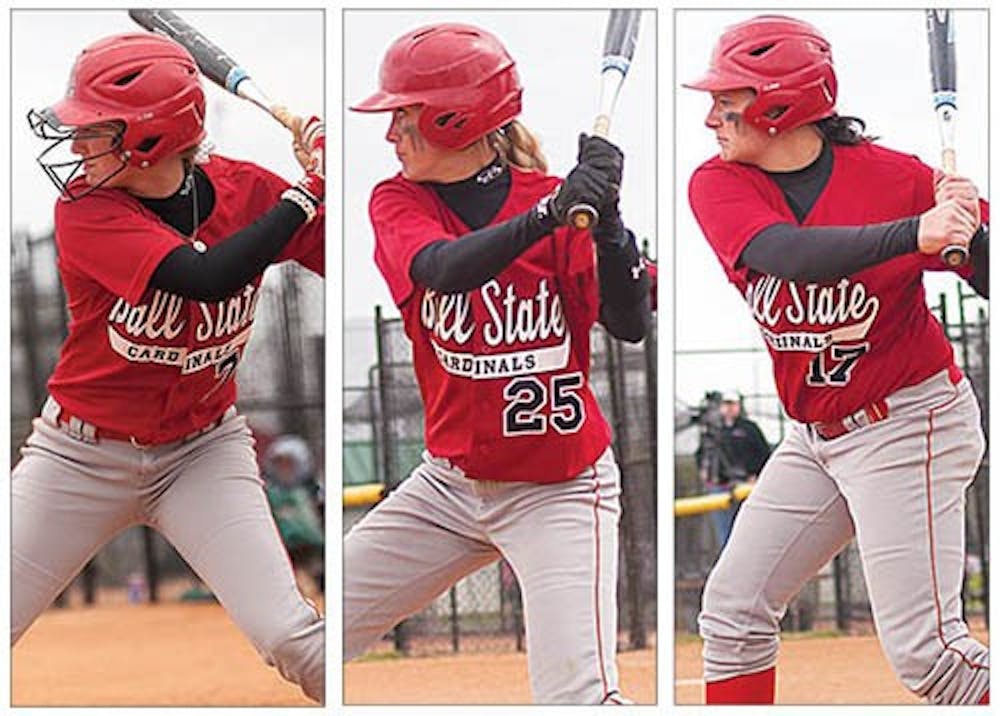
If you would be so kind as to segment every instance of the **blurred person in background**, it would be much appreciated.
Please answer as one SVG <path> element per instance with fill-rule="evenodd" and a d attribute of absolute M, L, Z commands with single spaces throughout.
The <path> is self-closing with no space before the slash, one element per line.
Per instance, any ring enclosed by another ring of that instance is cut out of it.
<path fill-rule="evenodd" d="M 699 442 L 695 457 L 700 479 L 710 494 L 729 493 L 737 483 L 754 481 L 770 455 L 771 448 L 757 424 L 746 416 L 743 409 L 742 395 L 737 390 L 729 390 L 721 393 L 716 416 L 710 419 L 703 418 Z M 711 514 L 714 531 L 720 551 L 728 539 L 740 505 L 735 499 L 731 499 L 729 508 L 722 510 L 714 510 Z"/>
<path fill-rule="evenodd" d="M 295 568 L 303 571 L 311 577 L 320 591 L 324 591 L 324 536 L 318 499 L 320 488 L 311 452 L 304 439 L 295 435 L 283 435 L 271 442 L 265 452 L 263 464 L 263 473 L 268 501 L 280 534 Z"/>

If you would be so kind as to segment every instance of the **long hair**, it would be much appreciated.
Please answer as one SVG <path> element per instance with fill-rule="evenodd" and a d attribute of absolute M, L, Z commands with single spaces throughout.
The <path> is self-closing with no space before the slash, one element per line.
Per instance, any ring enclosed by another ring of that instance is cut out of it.
<path fill-rule="evenodd" d="M 215 148 L 214 143 L 206 137 L 198 144 L 192 146 L 180 152 L 180 156 L 185 162 L 189 162 L 193 164 L 204 164 L 208 163 L 211 154 Z"/>
<path fill-rule="evenodd" d="M 537 170 L 543 173 L 547 173 L 547 162 L 541 150 L 539 141 L 532 132 L 517 120 L 513 120 L 502 128 L 491 133 L 487 138 L 491 146 L 510 164 L 526 170 Z"/>
<path fill-rule="evenodd" d="M 861 119 L 851 115 L 835 115 L 819 120 L 815 124 L 826 140 L 832 144 L 849 145 L 855 145 L 877 139 L 877 137 L 871 136 L 865 134 L 866 123 Z"/>

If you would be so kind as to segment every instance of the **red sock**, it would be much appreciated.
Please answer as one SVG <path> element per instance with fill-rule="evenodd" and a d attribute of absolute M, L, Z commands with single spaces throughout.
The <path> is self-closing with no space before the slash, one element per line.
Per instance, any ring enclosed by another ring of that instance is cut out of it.
<path fill-rule="evenodd" d="M 987 705 L 990 703 L 989 696 L 990 693 L 988 689 L 981 698 L 977 704 L 983 705 Z"/>
<path fill-rule="evenodd" d="M 763 671 L 747 675 L 743 675 L 715 682 L 707 682 L 705 692 L 706 704 L 775 704 L 775 666 Z"/>

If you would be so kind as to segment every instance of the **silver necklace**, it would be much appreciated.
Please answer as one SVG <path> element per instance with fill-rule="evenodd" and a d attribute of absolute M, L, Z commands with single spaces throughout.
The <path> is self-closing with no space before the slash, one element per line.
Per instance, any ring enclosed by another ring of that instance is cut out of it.
<path fill-rule="evenodd" d="M 193 249 L 201 253 L 207 252 L 207 246 L 201 241 L 197 239 L 199 228 L 199 209 L 197 184 L 195 176 L 195 169 L 193 163 L 186 161 L 184 163 L 186 174 L 181 190 L 181 196 L 192 195 L 192 231 L 191 235 L 188 239 Z"/>

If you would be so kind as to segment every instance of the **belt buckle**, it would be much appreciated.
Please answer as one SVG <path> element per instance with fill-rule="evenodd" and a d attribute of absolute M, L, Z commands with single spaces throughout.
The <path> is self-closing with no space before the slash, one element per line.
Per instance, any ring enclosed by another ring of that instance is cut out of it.
<path fill-rule="evenodd" d="M 822 440 L 833 440 L 856 430 L 873 425 L 888 418 L 889 414 L 888 404 L 882 399 L 869 404 L 838 421 L 812 423 L 811 427 Z"/>
<path fill-rule="evenodd" d="M 82 419 L 72 415 L 68 415 L 64 409 L 61 409 L 55 419 L 60 430 L 75 440 L 89 444 L 97 444 L 98 440 L 96 427 L 92 424 L 84 421 Z"/>

